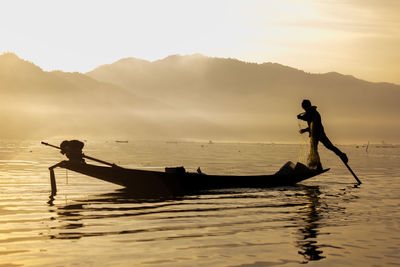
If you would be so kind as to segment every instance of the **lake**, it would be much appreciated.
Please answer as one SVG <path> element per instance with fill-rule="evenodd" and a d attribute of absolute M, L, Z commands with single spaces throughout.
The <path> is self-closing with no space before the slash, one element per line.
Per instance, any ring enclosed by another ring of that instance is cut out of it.
<path fill-rule="evenodd" d="M 322 266 L 387 266 L 400 264 L 400 147 L 384 148 L 371 145 L 368 150 L 354 145 L 339 146 L 350 158 L 349 164 L 363 183 L 359 186 L 340 160 L 331 152 L 321 146 L 320 151 L 323 166 L 331 168 L 329 172 L 302 182 L 297 185 L 263 189 L 216 190 L 173 198 L 136 198 L 114 185 L 62 169 L 56 169 L 58 192 L 53 201 L 50 197 L 49 167 L 64 159 L 56 149 L 41 145 L 39 141 L 0 141 L 0 266 L 230 266 L 234 267 L 263 266 L 290 266 L 304 264 Z M 162 171 L 166 166 L 185 166 L 186 170 L 194 172 L 199 166 L 205 174 L 273 174 L 287 161 L 305 161 L 305 145 L 222 143 L 140 141 L 125 143 L 87 140 L 84 150 L 85 154 L 127 167 Z M 61 140 L 49 140 L 58 145 Z"/>

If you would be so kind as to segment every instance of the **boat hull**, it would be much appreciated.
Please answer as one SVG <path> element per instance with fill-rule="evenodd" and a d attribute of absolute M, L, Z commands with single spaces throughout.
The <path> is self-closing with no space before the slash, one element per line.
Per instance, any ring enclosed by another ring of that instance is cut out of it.
<path fill-rule="evenodd" d="M 313 170 L 284 174 L 245 176 L 213 175 L 208 175 L 196 173 L 182 172 L 175 173 L 121 168 L 120 166 L 108 167 L 89 164 L 73 163 L 66 161 L 59 165 L 60 167 L 125 187 L 136 192 L 170 194 L 176 195 L 196 192 L 204 190 L 216 189 L 247 188 L 262 188 L 288 185 L 292 185 L 330 170 L 326 169 L 321 171 Z"/>

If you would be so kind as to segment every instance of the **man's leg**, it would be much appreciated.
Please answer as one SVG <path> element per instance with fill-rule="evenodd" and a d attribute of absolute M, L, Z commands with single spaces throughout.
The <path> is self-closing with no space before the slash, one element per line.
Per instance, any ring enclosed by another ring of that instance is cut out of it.
<path fill-rule="evenodd" d="M 307 164 L 310 169 L 313 169 L 322 170 L 322 166 L 321 164 L 319 155 L 318 150 L 318 138 L 316 138 L 311 136 L 310 139 L 310 152 L 308 157 Z"/>
<path fill-rule="evenodd" d="M 335 146 L 332 143 L 326 135 L 325 133 L 322 133 L 319 141 L 328 149 L 332 151 L 341 158 L 343 162 L 347 163 L 348 161 L 347 155 L 341 151 Z"/>

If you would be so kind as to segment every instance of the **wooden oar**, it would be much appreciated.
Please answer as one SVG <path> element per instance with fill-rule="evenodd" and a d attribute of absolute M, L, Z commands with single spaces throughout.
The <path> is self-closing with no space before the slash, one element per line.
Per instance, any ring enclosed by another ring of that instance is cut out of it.
<path fill-rule="evenodd" d="M 55 196 L 57 192 L 56 179 L 55 180 L 54 168 L 49 168 L 50 173 L 51 189 L 51 196 Z"/>
<path fill-rule="evenodd" d="M 362 183 L 350 167 L 346 162 L 342 160 L 345 165 L 347 168 L 351 173 L 358 183 L 358 184 L 362 184 Z"/>
<path fill-rule="evenodd" d="M 88 156 L 87 156 L 84 154 L 82 154 L 82 157 L 87 159 L 91 160 L 107 165 L 114 167 L 118 166 L 117 165 L 112 163 L 106 162 L 102 160 L 98 159 Z M 57 146 L 47 143 L 42 141 L 41 144 L 49 146 L 54 148 L 62 150 L 61 149 L 61 148 Z"/>

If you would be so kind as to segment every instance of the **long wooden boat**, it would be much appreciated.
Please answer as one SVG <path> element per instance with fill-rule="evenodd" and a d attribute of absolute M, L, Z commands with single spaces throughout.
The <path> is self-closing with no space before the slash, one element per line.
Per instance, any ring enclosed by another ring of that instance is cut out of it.
<path fill-rule="evenodd" d="M 212 175 L 197 173 L 186 172 L 183 167 L 173 168 L 166 168 L 166 172 L 132 169 L 124 168 L 116 165 L 110 166 L 102 166 L 83 163 L 76 163 L 69 161 L 63 161 L 50 168 L 52 176 L 52 186 L 55 195 L 55 179 L 53 169 L 55 167 L 59 167 L 122 186 L 137 193 L 165 194 L 176 195 L 198 192 L 203 190 L 218 189 L 249 188 L 262 188 L 288 185 L 292 185 L 320 174 L 328 171 L 330 169 L 318 170 L 312 170 L 299 163 L 295 165 L 289 161 L 280 171 L 272 175 L 244 175 L 240 176 L 226 175 Z"/>

